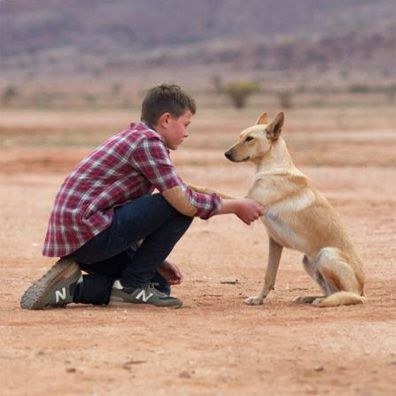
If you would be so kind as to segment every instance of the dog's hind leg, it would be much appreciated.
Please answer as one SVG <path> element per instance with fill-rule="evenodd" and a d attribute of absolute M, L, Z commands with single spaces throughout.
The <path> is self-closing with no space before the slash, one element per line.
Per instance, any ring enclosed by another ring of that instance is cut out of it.
<path fill-rule="evenodd" d="M 319 281 L 320 274 L 318 274 L 317 266 L 315 261 L 310 259 L 307 255 L 304 255 L 303 260 L 303 265 L 305 270 L 314 280 L 320 284 L 324 282 Z M 299 296 L 293 299 L 293 302 L 299 304 L 311 304 L 316 300 L 325 297 L 325 295 L 320 295 L 322 296 Z M 326 293 L 325 289 L 324 292 Z"/>
<path fill-rule="evenodd" d="M 274 289 L 276 277 L 278 270 L 282 251 L 283 247 L 276 242 L 269 236 L 269 250 L 268 263 L 265 276 L 264 286 L 260 293 L 256 296 L 249 297 L 244 301 L 248 305 L 261 305 L 266 297 L 270 291 Z"/>
<path fill-rule="evenodd" d="M 343 291 L 339 291 L 328 296 L 324 298 L 317 299 L 312 302 L 312 304 L 322 308 L 325 307 L 331 307 L 343 305 L 351 305 L 362 304 L 366 302 L 366 296 L 360 295 L 350 292 Z"/>
<path fill-rule="evenodd" d="M 362 294 L 357 277 L 353 269 L 343 256 L 342 252 L 335 248 L 323 248 L 319 253 L 316 262 L 316 266 L 318 273 L 317 281 L 324 290 L 327 296 L 318 298 L 312 301 L 312 304 L 321 307 L 327 307 L 343 305 L 351 305 L 364 303 L 366 299 Z"/>

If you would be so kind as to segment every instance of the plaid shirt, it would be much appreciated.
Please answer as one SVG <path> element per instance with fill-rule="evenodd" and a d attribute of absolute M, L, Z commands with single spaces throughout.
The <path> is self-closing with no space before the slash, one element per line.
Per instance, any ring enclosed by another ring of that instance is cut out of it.
<path fill-rule="evenodd" d="M 111 137 L 84 159 L 66 179 L 62 185 L 56 197 L 54 206 L 50 216 L 48 228 L 44 244 L 43 256 L 62 257 L 72 253 L 84 244 L 109 226 L 112 221 L 114 208 L 146 194 L 151 194 L 156 188 L 160 193 L 176 186 L 181 186 L 190 203 L 197 209 L 196 215 L 207 220 L 221 205 L 221 199 L 216 195 L 198 193 L 191 190 L 176 173 L 163 139 L 157 132 L 149 128 L 143 123 L 131 124 L 129 129 Z"/>

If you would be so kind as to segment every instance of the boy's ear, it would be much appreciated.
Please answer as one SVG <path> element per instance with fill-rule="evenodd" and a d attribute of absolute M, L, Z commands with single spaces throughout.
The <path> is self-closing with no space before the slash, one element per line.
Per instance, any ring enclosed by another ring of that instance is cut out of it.
<path fill-rule="evenodd" d="M 274 120 L 266 127 L 266 137 L 272 141 L 276 141 L 279 137 L 281 133 L 282 128 L 284 121 L 284 114 L 285 113 L 282 112 L 278 113 Z"/>
<path fill-rule="evenodd" d="M 257 124 L 268 124 L 268 116 L 266 112 L 265 112 L 261 114 L 258 119 L 256 123 Z"/>
<path fill-rule="evenodd" d="M 171 114 L 168 112 L 162 113 L 158 120 L 157 124 L 164 126 L 168 123 L 170 118 L 171 118 Z"/>

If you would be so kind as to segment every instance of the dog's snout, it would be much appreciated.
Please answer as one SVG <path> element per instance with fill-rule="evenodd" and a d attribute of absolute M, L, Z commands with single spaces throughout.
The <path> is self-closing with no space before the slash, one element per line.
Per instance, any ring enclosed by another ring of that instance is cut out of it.
<path fill-rule="evenodd" d="M 227 159 L 231 160 L 232 156 L 231 150 L 229 150 L 224 153 L 226 154 L 224 154 Z"/>

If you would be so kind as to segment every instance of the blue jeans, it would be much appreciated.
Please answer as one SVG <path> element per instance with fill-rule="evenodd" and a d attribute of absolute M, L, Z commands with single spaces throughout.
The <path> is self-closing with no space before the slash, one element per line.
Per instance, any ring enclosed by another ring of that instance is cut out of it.
<path fill-rule="evenodd" d="M 165 260 L 177 242 L 181 238 L 192 222 L 193 218 L 183 215 L 175 209 L 159 194 L 143 196 L 115 209 L 111 225 L 70 255 L 88 275 L 84 275 L 83 282 L 77 285 L 74 296 L 74 302 L 96 304 L 108 304 L 114 279 L 120 279 L 123 286 L 133 288 L 142 286 L 150 282 L 158 282 L 164 291 L 170 291 L 165 281 L 155 269 Z M 144 240 L 138 248 L 138 242 Z"/>

